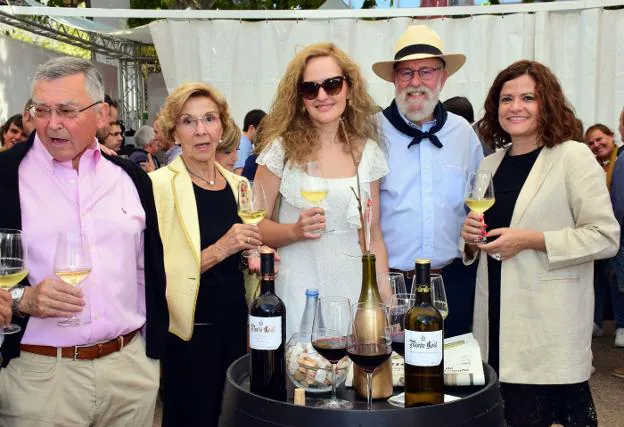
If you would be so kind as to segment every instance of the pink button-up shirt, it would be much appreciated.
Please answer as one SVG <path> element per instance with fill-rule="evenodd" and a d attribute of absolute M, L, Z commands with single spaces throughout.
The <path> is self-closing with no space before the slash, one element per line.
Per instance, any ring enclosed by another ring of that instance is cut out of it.
<path fill-rule="evenodd" d="M 89 239 L 92 272 L 80 285 L 87 305 L 80 316 L 91 320 L 90 324 L 73 327 L 61 327 L 57 325 L 59 318 L 30 318 L 21 343 L 59 347 L 88 344 L 112 339 L 141 327 L 145 322 L 145 301 L 143 235 L 145 227 L 145 214 L 136 189 L 130 177 L 120 168 L 103 157 L 96 142 L 93 149 L 87 149 L 80 158 L 79 171 L 73 170 L 71 161 L 59 162 L 53 159 L 37 135 L 33 145 L 19 166 L 19 181 L 22 227 L 28 253 L 29 283 L 34 287 L 44 279 L 55 277 L 53 265 L 58 233 L 62 231 L 85 231 Z"/>

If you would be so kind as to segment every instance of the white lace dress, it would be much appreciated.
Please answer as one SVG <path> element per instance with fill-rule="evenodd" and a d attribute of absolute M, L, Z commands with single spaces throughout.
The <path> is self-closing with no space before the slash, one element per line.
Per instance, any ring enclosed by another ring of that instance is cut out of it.
<path fill-rule="evenodd" d="M 361 282 L 361 252 L 358 242 L 358 232 L 360 222 L 357 202 L 351 188 L 357 191 L 356 176 L 347 178 L 328 179 L 329 191 L 321 206 L 326 211 L 326 229 L 331 231 L 322 235 L 320 239 L 300 241 L 279 249 L 281 260 L 278 277 L 276 281 L 276 293 L 285 302 L 287 314 L 287 340 L 294 333 L 298 331 L 305 304 L 305 288 L 318 288 L 321 296 L 347 296 L 353 304 L 359 297 Z M 300 175 L 303 171 L 288 161 L 284 165 L 284 151 L 280 140 L 275 140 L 258 156 L 257 163 L 265 166 L 273 173 L 281 178 L 280 192 L 282 197 L 278 218 L 280 224 L 296 223 L 301 212 L 313 206 L 300 195 Z M 388 166 L 383 152 L 374 141 L 368 140 L 364 149 L 358 171 L 363 200 L 370 198 L 370 183 L 380 179 L 388 173 Z"/>

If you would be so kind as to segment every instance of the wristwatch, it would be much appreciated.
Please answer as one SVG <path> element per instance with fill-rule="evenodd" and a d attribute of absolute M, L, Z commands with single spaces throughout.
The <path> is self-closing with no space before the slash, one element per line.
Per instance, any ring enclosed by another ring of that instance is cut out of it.
<path fill-rule="evenodd" d="M 15 313 L 19 313 L 18 307 L 21 300 L 24 294 L 24 292 L 25 288 L 23 286 L 19 286 L 14 288 L 10 291 L 12 299 L 12 312 Z"/>

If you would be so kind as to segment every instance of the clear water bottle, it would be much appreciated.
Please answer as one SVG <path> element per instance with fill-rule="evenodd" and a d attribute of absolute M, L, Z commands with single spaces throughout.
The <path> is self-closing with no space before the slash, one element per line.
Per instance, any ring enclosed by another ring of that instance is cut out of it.
<path fill-rule="evenodd" d="M 311 337 L 313 324 L 319 293 L 318 289 L 314 288 L 308 288 L 305 293 L 306 297 L 306 302 L 299 330 L 299 334 L 300 342 L 311 342 Z"/>

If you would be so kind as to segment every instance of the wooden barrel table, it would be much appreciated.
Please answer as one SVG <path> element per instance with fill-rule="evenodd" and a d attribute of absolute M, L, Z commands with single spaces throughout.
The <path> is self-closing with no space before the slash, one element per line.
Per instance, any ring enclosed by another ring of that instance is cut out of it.
<path fill-rule="evenodd" d="M 338 397 L 354 402 L 354 408 L 350 410 L 340 410 L 324 409 L 313 407 L 319 400 L 329 398 L 328 395 L 306 393 L 306 406 L 293 405 L 292 385 L 290 385 L 287 402 L 283 402 L 265 398 L 251 393 L 249 389 L 249 356 L 246 355 L 237 360 L 228 368 L 219 427 L 276 427 L 280 426 L 305 427 L 439 427 L 504 427 L 503 406 L 497 376 L 489 365 L 483 364 L 487 383 L 483 386 L 459 387 L 445 387 L 445 394 L 460 397 L 458 400 L 438 405 L 414 408 L 399 408 L 391 405 L 384 400 L 373 401 L 373 410 L 366 410 L 366 402 L 355 397 L 353 389 L 344 387 L 338 390 Z M 403 388 L 395 388 L 395 392 L 400 392 Z"/>

